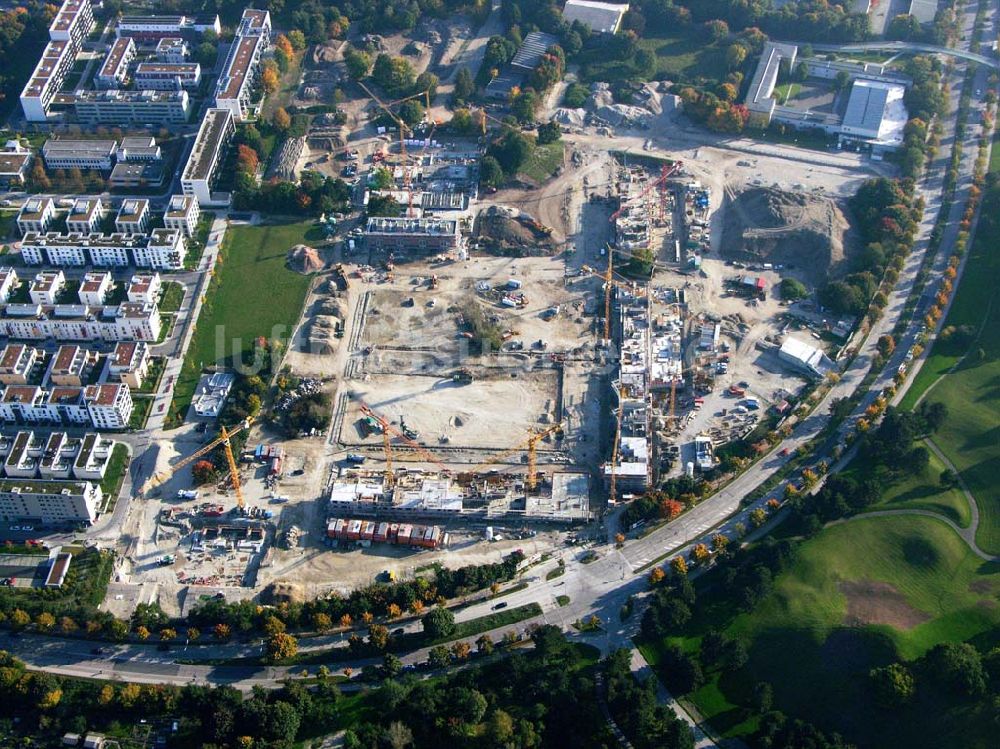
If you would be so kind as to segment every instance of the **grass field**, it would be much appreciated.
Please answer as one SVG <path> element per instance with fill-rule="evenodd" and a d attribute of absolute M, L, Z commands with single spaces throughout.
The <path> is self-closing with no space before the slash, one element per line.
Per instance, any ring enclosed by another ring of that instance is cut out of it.
<path fill-rule="evenodd" d="M 941 522 L 928 518 L 900 516 L 857 519 L 828 528 L 802 546 L 792 568 L 776 579 L 774 590 L 752 613 L 732 615 L 731 605 L 700 604 L 698 619 L 676 642 L 689 651 L 697 650 L 702 633 L 713 627 L 746 642 L 750 658 L 747 666 L 734 674 L 708 673 L 707 683 L 690 697 L 716 731 L 732 737 L 752 731 L 756 718 L 743 707 L 755 682 L 768 681 L 774 689 L 775 708 L 841 733 L 860 746 L 988 746 L 981 740 L 993 730 L 988 716 L 968 716 L 961 709 L 940 705 L 933 709 L 919 703 L 890 718 L 873 706 L 867 676 L 868 670 L 900 658 L 913 659 L 940 642 L 969 640 L 1000 624 L 996 597 L 1000 589 L 1000 566 L 977 558 L 954 532 Z M 654 664 L 659 661 L 659 645 L 643 645 L 643 651 Z"/>
<path fill-rule="evenodd" d="M 257 226 L 233 226 L 227 232 L 207 295 L 198 320 L 196 330 L 175 387 L 167 426 L 179 426 L 186 414 L 203 368 L 209 365 L 231 366 L 236 358 L 251 352 L 256 337 L 287 338 L 298 318 L 310 283 L 309 277 L 290 271 L 285 265 L 286 253 L 293 245 L 318 240 L 318 229 L 307 222 Z"/>
<path fill-rule="evenodd" d="M 519 175 L 540 184 L 549 179 L 559 167 L 563 165 L 564 155 L 564 144 L 561 140 L 556 142 L 534 147 L 531 154 L 520 170 Z"/>
<path fill-rule="evenodd" d="M 906 509 L 917 509 L 935 512 L 953 521 L 965 529 L 971 522 L 971 508 L 959 488 L 945 488 L 940 485 L 940 477 L 946 466 L 932 451 L 927 469 L 919 474 L 909 474 L 901 481 L 888 488 L 881 500 L 870 508 L 871 511 Z"/>
<path fill-rule="evenodd" d="M 708 85 L 720 82 L 728 72 L 725 60 L 725 47 L 706 44 L 694 33 L 685 35 L 643 38 L 638 40 L 639 46 L 653 53 L 657 59 L 652 79 L 669 79 L 677 82 Z M 581 56 L 581 81 L 607 81 L 636 79 L 636 72 L 632 63 L 608 60 L 599 48 L 585 53 Z"/>
<path fill-rule="evenodd" d="M 774 91 L 774 97 L 778 102 L 783 104 L 795 98 L 801 90 L 801 84 L 796 82 L 789 82 L 775 87 Z"/>
<path fill-rule="evenodd" d="M 995 481 L 1000 469 L 1000 299 L 997 294 L 996 280 L 1000 272 L 1000 253 L 996 253 L 995 238 L 1000 226 L 1000 193 L 987 192 L 975 240 L 953 304 L 945 323 L 945 329 L 967 327 L 973 334 L 964 341 L 938 339 L 902 403 L 902 407 L 912 407 L 925 392 L 927 399 L 947 404 L 949 417 L 934 438 L 937 445 L 958 469 L 980 507 L 981 521 L 977 534 L 978 543 L 986 551 L 1000 554 L 1000 482 Z"/>
<path fill-rule="evenodd" d="M 180 283 L 172 281 L 167 281 L 164 286 L 159 306 L 161 313 L 173 313 L 179 310 L 183 300 L 184 292 L 184 288 Z"/>

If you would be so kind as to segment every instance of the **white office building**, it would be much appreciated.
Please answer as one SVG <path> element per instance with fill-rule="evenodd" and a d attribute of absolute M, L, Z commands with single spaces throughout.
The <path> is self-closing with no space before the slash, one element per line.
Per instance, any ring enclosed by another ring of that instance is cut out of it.
<path fill-rule="evenodd" d="M 212 188 L 217 178 L 225 149 L 235 130 L 233 113 L 228 109 L 208 109 L 203 119 L 187 162 L 182 173 L 181 183 L 184 195 L 195 197 L 200 206 L 228 205 L 230 195 L 221 196 L 217 199 L 213 198 Z"/>

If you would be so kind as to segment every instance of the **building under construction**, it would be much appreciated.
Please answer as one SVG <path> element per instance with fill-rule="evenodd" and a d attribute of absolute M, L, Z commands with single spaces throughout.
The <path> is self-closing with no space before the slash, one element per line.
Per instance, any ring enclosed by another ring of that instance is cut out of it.
<path fill-rule="evenodd" d="M 367 516 L 396 518 L 466 516 L 488 518 L 512 517 L 567 523 L 588 521 L 592 517 L 589 500 L 590 482 L 587 474 L 573 471 L 557 471 L 551 474 L 539 473 L 534 490 L 528 488 L 526 475 L 500 472 L 451 474 L 402 468 L 394 470 L 388 483 L 384 472 L 357 468 L 345 468 L 333 479 L 329 494 L 329 514 L 334 517 Z"/>

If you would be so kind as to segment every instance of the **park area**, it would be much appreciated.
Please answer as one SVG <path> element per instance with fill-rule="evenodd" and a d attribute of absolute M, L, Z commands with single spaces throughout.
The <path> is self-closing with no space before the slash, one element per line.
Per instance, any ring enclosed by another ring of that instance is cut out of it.
<path fill-rule="evenodd" d="M 670 80 L 686 84 L 713 85 L 724 79 L 729 70 L 726 61 L 726 47 L 707 43 L 695 34 L 642 38 L 638 40 L 639 49 L 650 52 L 655 58 L 655 67 L 648 78 L 652 80 Z M 615 59 L 601 48 L 580 54 L 581 70 L 581 79 L 587 81 L 611 81 L 636 79 L 637 73 L 634 60 Z"/>
<path fill-rule="evenodd" d="M 914 407 L 920 398 L 944 403 L 948 409 L 948 416 L 933 441 L 956 468 L 979 506 L 981 518 L 976 537 L 981 548 L 989 553 L 1000 554 L 1000 483 L 995 479 L 1000 471 L 1000 318 L 996 280 L 1000 271 L 1000 258 L 995 247 L 995 238 L 1000 227 L 1000 189 L 995 188 L 986 192 L 979 228 L 953 304 L 928 358 L 902 403 L 903 407 Z"/>
<path fill-rule="evenodd" d="M 731 601 L 719 601 L 710 589 L 700 593 L 696 617 L 684 629 L 684 635 L 665 640 L 695 653 L 704 635 L 713 628 L 745 643 L 749 657 L 746 665 L 736 671 L 708 670 L 703 685 L 688 696 L 715 731 L 727 737 L 748 735 L 757 727 L 757 713 L 747 708 L 754 685 L 765 681 L 773 687 L 774 708 L 830 731 L 838 731 L 858 746 L 906 746 L 910 747 L 987 746 L 993 720 L 966 706 L 918 691 L 916 699 L 887 720 L 885 712 L 875 705 L 868 673 L 873 668 L 921 656 L 935 644 L 982 638 L 1000 623 L 996 598 L 1000 588 L 1000 567 L 977 557 L 954 531 L 938 520 L 921 516 L 861 517 L 828 527 L 800 547 L 791 569 L 775 578 L 773 589 L 749 614 L 736 612 Z M 662 659 L 662 644 L 643 644 L 643 651 L 654 665 Z"/>
<path fill-rule="evenodd" d="M 182 370 L 175 387 L 167 425 L 177 427 L 183 421 L 195 391 L 203 368 L 211 365 L 228 366 L 250 354 L 258 337 L 286 340 L 291 334 L 300 314 L 311 279 L 286 267 L 286 252 L 295 245 L 319 240 L 318 230 L 310 221 L 300 222 L 257 226 L 239 225 L 228 228 L 219 258 Z"/>

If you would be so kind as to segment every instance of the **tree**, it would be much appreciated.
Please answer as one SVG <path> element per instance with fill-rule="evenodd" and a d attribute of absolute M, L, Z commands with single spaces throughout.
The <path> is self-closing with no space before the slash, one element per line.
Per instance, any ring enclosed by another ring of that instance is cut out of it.
<path fill-rule="evenodd" d="M 450 610 L 439 607 L 433 609 L 421 619 L 423 630 L 431 640 L 443 639 L 452 635 L 456 631 L 454 615 Z"/>
<path fill-rule="evenodd" d="M 749 518 L 752 525 L 756 528 L 761 527 L 767 519 L 767 512 L 762 508 L 758 507 L 751 512 Z"/>
<path fill-rule="evenodd" d="M 279 85 L 279 79 L 278 70 L 272 67 L 265 67 L 262 74 L 261 81 L 264 91 L 268 94 L 273 94 L 277 89 Z"/>
<path fill-rule="evenodd" d="M 372 79 L 392 96 L 405 96 L 413 91 L 416 79 L 415 73 L 411 64 L 406 59 L 383 53 L 376 58 L 372 72 Z"/>
<path fill-rule="evenodd" d="M 428 654 L 428 662 L 432 668 L 444 668 L 451 664 L 451 655 L 448 649 L 444 645 L 439 645 L 431 648 Z"/>
<path fill-rule="evenodd" d="M 344 60 L 350 77 L 355 80 L 359 80 L 367 76 L 372 64 L 371 57 L 366 53 L 347 46 L 344 53 Z"/>
<path fill-rule="evenodd" d="M 876 702 L 883 708 L 891 709 L 899 707 L 912 699 L 916 691 L 915 681 L 911 672 L 902 663 L 893 663 L 883 667 L 870 669 L 869 675 L 875 694 Z"/>
<path fill-rule="evenodd" d="M 503 184 L 505 179 L 504 172 L 496 158 L 492 156 L 487 155 L 482 158 L 480 165 L 480 181 L 485 187 L 498 188 Z"/>
<path fill-rule="evenodd" d="M 842 70 L 837 73 L 834 79 L 833 86 L 835 90 L 840 91 L 845 90 L 852 81 L 851 74 L 847 71 Z"/>
<path fill-rule="evenodd" d="M 291 125 L 291 118 L 287 111 L 283 107 L 279 107 L 274 113 L 272 122 L 275 128 L 281 132 L 287 131 Z"/>
<path fill-rule="evenodd" d="M 779 288 L 783 300 L 792 301 L 805 298 L 808 294 L 807 288 L 799 281 L 793 278 L 786 277 L 782 280 Z"/>
<path fill-rule="evenodd" d="M 741 44 L 733 44 L 728 47 L 726 53 L 726 63 L 729 70 L 735 70 L 741 66 L 746 59 L 748 54 L 746 47 Z"/>
<path fill-rule="evenodd" d="M 385 675 L 390 678 L 397 676 L 402 671 L 403 665 L 401 659 L 397 656 L 391 653 L 386 653 L 383 657 L 382 670 Z"/>
<path fill-rule="evenodd" d="M 985 670 L 979 652 L 970 643 L 943 643 L 934 647 L 926 656 L 926 661 L 930 670 L 938 680 L 954 691 L 971 696 L 982 694 L 986 688 Z"/>
<path fill-rule="evenodd" d="M 383 651 L 388 647 L 389 639 L 389 629 L 384 625 L 372 623 L 369 628 L 369 642 L 377 651 Z"/>
<path fill-rule="evenodd" d="M 201 634 L 200 630 L 195 627 L 189 627 L 186 631 L 186 639 L 192 642 L 196 641 L 200 638 Z"/>
<path fill-rule="evenodd" d="M 298 653 L 298 646 L 296 638 L 284 632 L 278 632 L 267 638 L 265 657 L 269 662 L 274 663 L 292 658 Z"/>
<path fill-rule="evenodd" d="M 287 628 L 284 622 L 276 617 L 272 615 L 265 618 L 263 625 L 265 633 L 270 636 L 285 632 Z"/>
<path fill-rule="evenodd" d="M 293 29 L 286 35 L 292 47 L 295 51 L 301 51 L 305 49 L 307 45 L 304 33 L 297 29 Z"/>
<path fill-rule="evenodd" d="M 390 189 L 393 185 L 393 179 L 392 174 L 386 167 L 380 167 L 373 172 L 369 179 L 369 185 L 376 190 L 385 190 Z"/>
<path fill-rule="evenodd" d="M 754 685 L 752 695 L 752 703 L 759 714 L 764 714 L 770 711 L 773 703 L 773 688 L 769 682 L 759 682 Z"/>
<path fill-rule="evenodd" d="M 488 655 L 492 653 L 494 649 L 494 644 L 492 639 L 488 633 L 483 633 L 476 641 L 477 651 L 483 655 Z"/>
<path fill-rule="evenodd" d="M 532 143 L 521 133 L 512 129 L 506 131 L 501 137 L 490 146 L 489 152 L 496 160 L 506 175 L 515 175 L 532 151 Z"/>
<path fill-rule="evenodd" d="M 462 67 L 456 75 L 452 97 L 453 103 L 460 104 L 467 102 L 475 92 L 475 85 L 472 76 L 467 68 Z"/>
<path fill-rule="evenodd" d="M 60 617 L 59 626 L 60 631 L 64 634 L 69 634 L 77 630 L 78 626 L 74 620 L 67 616 Z"/>
<path fill-rule="evenodd" d="M 252 175 L 255 175 L 259 167 L 259 158 L 257 152 L 248 146 L 241 144 L 237 146 L 237 152 L 236 167 L 237 171 Z"/>
<path fill-rule="evenodd" d="M 671 567 L 675 574 L 683 576 L 686 575 L 688 570 L 686 560 L 681 556 L 676 556 L 671 561 Z"/>
<path fill-rule="evenodd" d="M 135 633 L 137 637 L 140 641 L 146 641 L 150 636 L 150 631 L 144 626 L 140 625 L 140 626 L 136 628 Z"/>
<path fill-rule="evenodd" d="M 651 276 L 654 268 L 655 257 L 652 249 L 645 247 L 637 247 L 632 250 L 630 260 L 628 271 L 631 275 L 639 276 L 645 278 Z"/>
<path fill-rule="evenodd" d="M 36 627 L 41 631 L 50 631 L 55 625 L 55 618 L 50 612 L 41 612 L 36 616 L 35 621 Z"/>
<path fill-rule="evenodd" d="M 544 145 L 559 141 L 562 133 L 559 123 L 553 120 L 553 121 L 539 125 L 537 129 L 537 144 Z"/>
<path fill-rule="evenodd" d="M 467 659 L 471 652 L 471 647 L 467 641 L 458 641 L 453 644 L 451 650 L 456 662 L 461 662 Z"/>
<path fill-rule="evenodd" d="M 385 731 L 385 740 L 391 749 L 404 749 L 413 744 L 413 733 L 406 725 L 398 721 L 393 721 Z"/>
<path fill-rule="evenodd" d="M 173 628 L 168 627 L 160 630 L 159 635 L 160 640 L 164 641 L 168 641 L 173 640 L 177 638 L 177 631 Z"/>
<path fill-rule="evenodd" d="M 121 642 L 125 640 L 128 634 L 128 623 L 119 619 L 112 619 L 108 624 L 107 629 L 108 635 L 117 642 Z"/>
<path fill-rule="evenodd" d="M 213 629 L 213 634 L 218 641 L 227 641 L 231 636 L 231 629 L 230 625 L 223 623 L 217 623 Z"/>
<path fill-rule="evenodd" d="M 423 104 L 414 99 L 405 102 L 399 107 L 398 116 L 403 122 L 410 126 L 415 126 L 423 120 L 425 109 Z"/>
<path fill-rule="evenodd" d="M 666 574 L 662 568 L 656 565 L 649 573 L 648 580 L 650 585 L 654 586 L 662 582 L 665 578 Z"/>
<path fill-rule="evenodd" d="M 315 630 L 322 633 L 327 631 L 332 628 L 332 622 L 331 618 L 328 614 L 321 612 L 317 612 L 312 615 L 312 625 Z"/>
<path fill-rule="evenodd" d="M 709 41 L 713 43 L 720 41 L 728 37 L 730 33 L 729 26 L 724 20 L 716 19 L 705 22 L 703 26 L 704 32 Z"/>
<path fill-rule="evenodd" d="M 877 349 L 880 355 L 884 358 L 889 357 L 893 352 L 895 348 L 895 339 L 890 335 L 887 334 L 880 337 L 877 342 Z"/>

